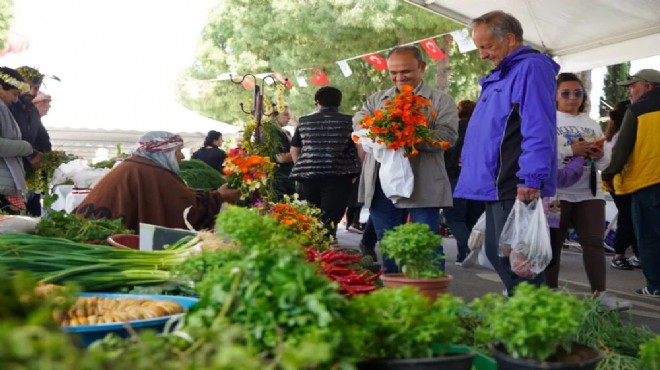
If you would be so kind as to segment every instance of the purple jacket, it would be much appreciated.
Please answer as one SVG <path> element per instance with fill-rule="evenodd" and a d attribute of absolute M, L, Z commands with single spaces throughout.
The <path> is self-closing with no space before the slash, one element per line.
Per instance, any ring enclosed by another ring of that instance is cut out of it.
<path fill-rule="evenodd" d="M 546 56 L 528 46 L 523 46 L 508 56 L 480 82 L 482 91 L 467 129 L 461 157 L 462 167 L 454 197 L 486 201 L 515 200 L 518 186 L 541 189 L 541 196 L 551 196 L 555 193 L 557 177 L 557 144 L 556 133 L 555 78 L 560 66 Z"/>

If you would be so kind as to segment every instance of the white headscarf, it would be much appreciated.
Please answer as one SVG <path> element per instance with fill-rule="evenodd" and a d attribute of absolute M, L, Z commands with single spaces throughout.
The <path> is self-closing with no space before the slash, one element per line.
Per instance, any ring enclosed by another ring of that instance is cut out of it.
<path fill-rule="evenodd" d="M 176 158 L 175 153 L 178 148 L 183 146 L 183 139 L 178 135 L 164 131 L 152 131 L 146 133 L 140 137 L 132 153 L 133 155 L 149 159 L 155 162 L 161 166 L 175 173 L 179 174 L 179 166 Z"/>

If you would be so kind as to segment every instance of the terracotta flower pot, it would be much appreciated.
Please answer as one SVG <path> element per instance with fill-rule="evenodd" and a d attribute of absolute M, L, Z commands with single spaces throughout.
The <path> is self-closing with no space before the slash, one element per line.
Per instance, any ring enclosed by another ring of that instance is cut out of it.
<path fill-rule="evenodd" d="M 434 300 L 439 295 L 448 293 L 451 280 L 453 280 L 453 276 L 449 275 L 438 278 L 416 279 L 406 277 L 402 274 L 385 274 L 380 278 L 385 287 L 390 287 L 394 288 L 406 286 L 411 286 L 415 287 L 423 294 Z"/>

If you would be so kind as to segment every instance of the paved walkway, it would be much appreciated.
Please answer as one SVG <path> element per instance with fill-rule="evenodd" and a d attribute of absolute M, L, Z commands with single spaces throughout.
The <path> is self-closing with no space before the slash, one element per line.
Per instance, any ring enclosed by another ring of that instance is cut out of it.
<path fill-rule="evenodd" d="M 608 291 L 620 298 L 628 300 L 633 304 L 633 308 L 628 312 L 622 313 L 622 317 L 630 320 L 637 325 L 644 325 L 660 335 L 660 299 L 643 297 L 635 294 L 634 290 L 644 286 L 645 282 L 641 269 L 637 269 L 630 271 L 617 270 L 609 267 L 610 256 L 607 256 L 608 267 L 607 272 Z M 504 288 L 497 275 L 494 271 L 479 265 L 469 268 L 463 268 L 454 264 L 456 256 L 456 244 L 454 238 L 444 238 L 443 244 L 446 255 L 446 267 L 447 273 L 454 276 L 451 287 L 451 293 L 468 301 L 490 292 L 501 292 Z M 582 254 L 577 250 L 570 248 L 563 251 L 560 276 L 560 284 L 565 287 L 571 292 L 578 294 L 589 294 L 589 285 L 582 265 Z M 346 231 L 344 225 L 340 225 L 338 230 L 337 237 L 340 247 L 358 249 L 361 238 L 361 234 Z M 380 253 L 377 247 L 377 251 L 380 260 Z"/>

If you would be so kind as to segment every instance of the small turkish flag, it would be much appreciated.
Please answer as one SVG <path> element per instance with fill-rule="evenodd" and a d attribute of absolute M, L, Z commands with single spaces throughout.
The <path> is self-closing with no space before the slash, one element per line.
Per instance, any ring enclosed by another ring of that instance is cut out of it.
<path fill-rule="evenodd" d="M 314 73 L 311 79 L 311 83 L 316 86 L 325 85 L 329 83 L 329 80 L 327 76 L 324 72 L 322 68 L 318 68 L 314 70 Z"/>
<path fill-rule="evenodd" d="M 427 53 L 431 59 L 436 60 L 441 60 L 447 57 L 445 53 L 438 47 L 433 38 L 429 38 L 421 41 L 420 43 L 422 47 Z"/>
<path fill-rule="evenodd" d="M 387 63 L 385 59 L 377 53 L 374 53 L 363 56 L 363 59 L 372 65 L 373 65 L 375 69 L 379 71 L 386 70 L 387 68 Z"/>

